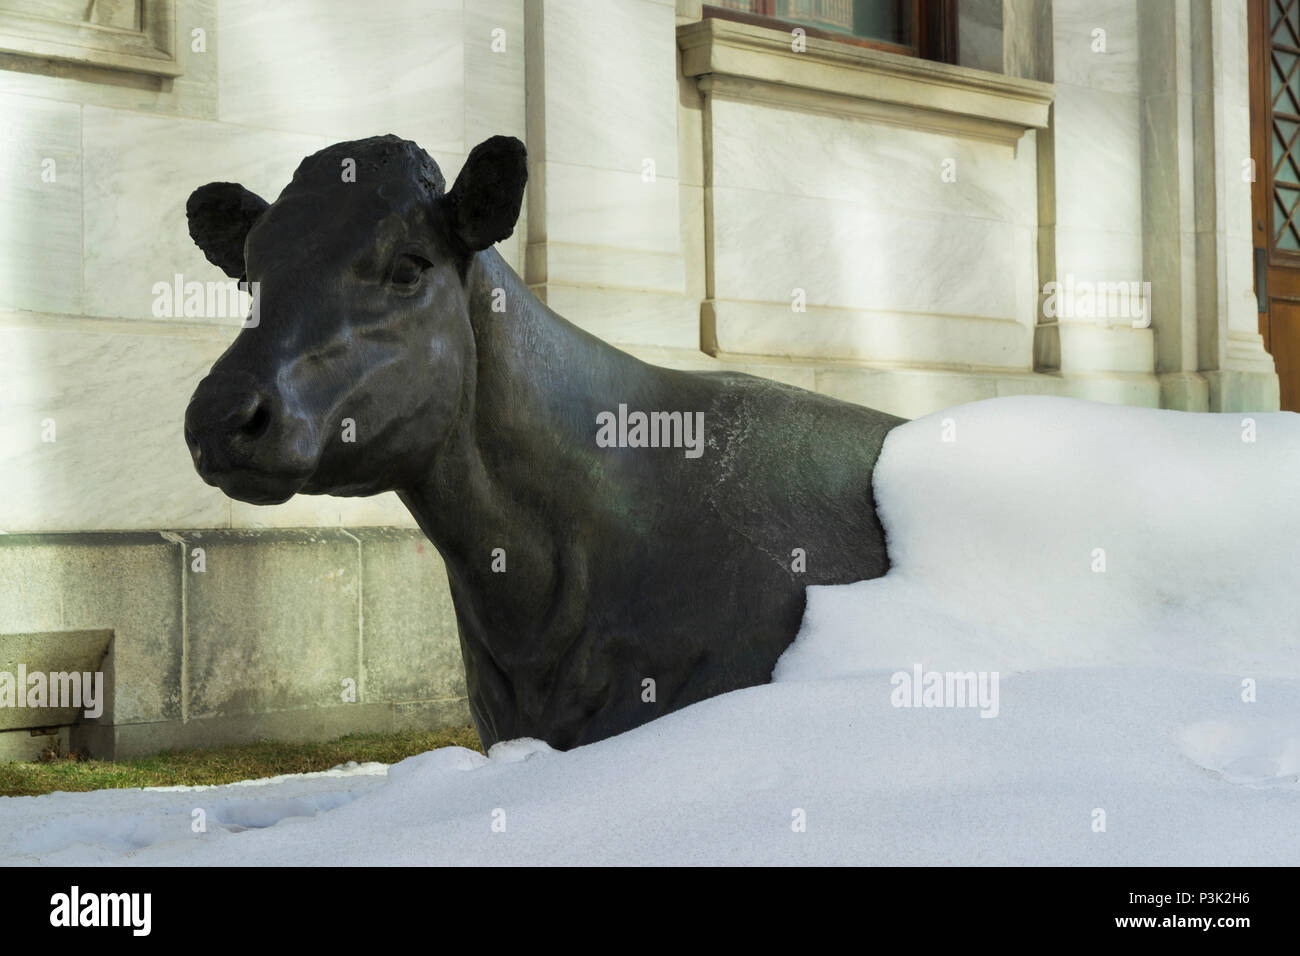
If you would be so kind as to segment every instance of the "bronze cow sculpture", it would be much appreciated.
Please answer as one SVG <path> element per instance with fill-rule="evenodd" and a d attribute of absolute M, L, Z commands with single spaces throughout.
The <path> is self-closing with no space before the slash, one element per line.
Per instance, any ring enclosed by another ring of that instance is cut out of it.
<path fill-rule="evenodd" d="M 513 233 L 526 183 L 525 147 L 513 138 L 493 137 L 474 148 L 449 192 L 435 162 L 415 144 L 390 135 L 334 145 L 306 158 L 275 202 L 269 204 L 235 183 L 211 183 L 195 190 L 186 206 L 190 233 L 209 260 L 230 275 L 257 283 L 258 325 L 244 328 L 198 386 L 185 414 L 185 434 L 198 474 L 233 498 L 257 504 L 280 503 L 297 493 L 355 496 L 395 490 L 444 559 L 455 606 L 472 713 L 484 745 L 525 736 L 565 749 L 608 737 L 710 696 L 766 682 L 800 626 L 806 585 L 844 583 L 884 575 L 889 563 L 872 493 L 872 468 L 896 417 L 765 379 L 729 372 L 686 372 L 651 366 L 591 336 L 547 308 L 491 246 Z M 340 173 L 347 159 L 355 164 L 354 182 Z M 348 420 L 355 440 L 341 439 Z"/>

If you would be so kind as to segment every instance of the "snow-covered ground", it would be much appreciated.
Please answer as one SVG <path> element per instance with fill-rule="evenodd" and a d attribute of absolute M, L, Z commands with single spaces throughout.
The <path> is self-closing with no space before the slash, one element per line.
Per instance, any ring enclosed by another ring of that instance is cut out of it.
<path fill-rule="evenodd" d="M 488 758 L 457 748 L 426 753 L 385 769 L 377 764 L 240 785 L 0 799 L 0 863 L 352 864 L 365 863 L 988 863 L 1295 864 L 1300 850 L 1300 414 L 1196 415 L 1021 397 L 965 405 L 900 427 L 890 436 L 878 466 L 876 491 L 895 566 L 883 580 L 810 590 L 803 631 L 777 667 L 775 683 L 715 698 L 610 740 L 562 754 L 530 740 L 499 745 Z M 958 706 L 900 706 L 931 701 L 930 673 L 972 672 L 981 695 Z"/>

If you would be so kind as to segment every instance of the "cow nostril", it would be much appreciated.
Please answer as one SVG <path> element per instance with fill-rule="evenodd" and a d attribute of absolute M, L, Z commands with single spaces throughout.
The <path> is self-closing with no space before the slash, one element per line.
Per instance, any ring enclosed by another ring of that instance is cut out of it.
<path fill-rule="evenodd" d="M 247 438 L 254 439 L 259 437 L 266 432 L 270 424 L 270 410 L 265 402 L 259 401 L 246 421 L 238 427 L 237 432 Z"/>
<path fill-rule="evenodd" d="M 223 402 L 223 412 L 221 417 L 222 429 L 228 437 L 244 440 L 251 440 L 259 438 L 269 429 L 271 416 L 270 402 L 266 396 L 258 391 L 250 390 Z"/>

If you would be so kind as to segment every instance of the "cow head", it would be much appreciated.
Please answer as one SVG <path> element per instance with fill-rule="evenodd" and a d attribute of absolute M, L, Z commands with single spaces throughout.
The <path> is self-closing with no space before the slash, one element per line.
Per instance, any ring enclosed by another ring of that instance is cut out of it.
<path fill-rule="evenodd" d="M 411 486 L 426 470 L 463 409 L 467 382 L 472 382 L 475 355 L 467 285 L 471 260 L 477 253 L 511 234 L 519 212 L 526 178 L 525 147 L 512 137 L 493 137 L 474 148 L 449 193 L 437 165 L 419 146 L 391 135 L 331 146 L 305 159 L 276 201 L 270 204 L 235 183 L 209 183 L 192 193 L 186 208 L 191 236 L 210 261 L 231 276 L 254 282 L 257 324 L 248 323 L 198 386 L 185 413 L 185 437 L 200 477 L 234 498 L 257 504 L 280 503 L 296 493 L 362 495 Z"/>

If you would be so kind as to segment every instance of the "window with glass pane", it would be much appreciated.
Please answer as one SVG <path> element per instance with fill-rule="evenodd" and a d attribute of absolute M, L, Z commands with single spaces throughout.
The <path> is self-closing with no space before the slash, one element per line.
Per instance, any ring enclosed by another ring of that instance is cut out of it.
<path fill-rule="evenodd" d="M 1275 0 L 1270 4 L 1271 12 L 1269 43 L 1272 67 L 1271 97 L 1273 161 L 1272 191 L 1276 208 L 1273 213 L 1274 248 L 1289 253 L 1300 253 L 1300 223 L 1296 214 L 1300 209 L 1300 127 L 1300 3 L 1295 0 Z"/>
<path fill-rule="evenodd" d="M 712 6 L 741 13 L 776 19 L 819 30 L 906 47 L 915 46 L 916 24 L 916 5 L 913 0 L 709 0 Z"/>

